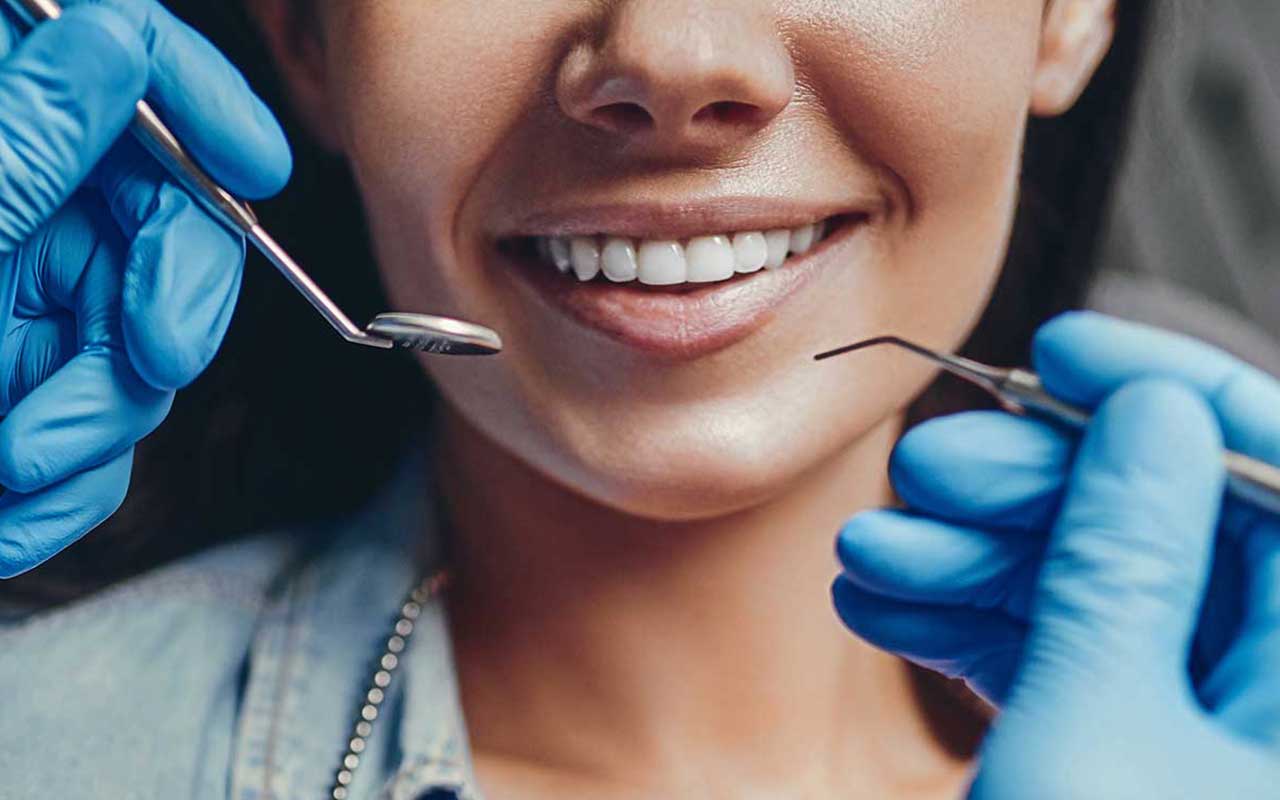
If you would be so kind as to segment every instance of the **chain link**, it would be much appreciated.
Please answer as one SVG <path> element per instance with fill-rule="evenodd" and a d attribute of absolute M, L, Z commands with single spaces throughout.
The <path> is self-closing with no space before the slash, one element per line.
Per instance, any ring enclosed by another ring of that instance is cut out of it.
<path fill-rule="evenodd" d="M 405 598 L 363 699 L 344 754 L 336 771 L 329 797 L 333 800 L 349 800 L 351 784 L 364 752 L 395 672 L 399 666 L 401 657 L 425 605 L 445 588 L 449 577 L 443 569 L 421 579 Z"/>

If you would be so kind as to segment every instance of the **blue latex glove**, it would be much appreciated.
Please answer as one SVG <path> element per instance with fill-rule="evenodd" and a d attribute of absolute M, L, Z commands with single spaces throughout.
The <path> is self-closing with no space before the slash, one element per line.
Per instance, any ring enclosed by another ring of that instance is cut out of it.
<path fill-rule="evenodd" d="M 123 131 L 144 92 L 201 163 L 231 190 L 251 198 L 278 192 L 292 168 L 288 147 L 277 123 L 236 72 L 209 43 L 150 0 L 103 0 L 71 4 L 64 17 L 26 34 L 5 14 L 0 19 L 0 417 L 0 577 L 15 576 L 55 554 L 113 513 L 127 492 L 134 444 L 160 424 L 170 408 L 174 390 L 193 380 L 211 359 L 229 323 L 243 272 L 244 242 L 208 217 Z"/>
<path fill-rule="evenodd" d="M 1070 314 L 1047 324 L 1035 340 L 1034 363 L 1052 394 L 1097 409 L 1082 441 L 1046 424 L 997 412 L 976 412 L 930 421 L 908 433 L 895 450 L 890 473 L 907 510 L 875 510 L 853 518 L 839 536 L 838 551 L 844 570 L 833 587 L 837 609 L 849 628 L 877 646 L 965 681 L 1002 710 L 982 750 L 971 798 L 1162 798 L 1280 798 L 1280 520 L 1223 499 L 1222 445 L 1273 463 L 1280 463 L 1280 386 L 1270 378 L 1201 343 L 1093 314 Z"/>

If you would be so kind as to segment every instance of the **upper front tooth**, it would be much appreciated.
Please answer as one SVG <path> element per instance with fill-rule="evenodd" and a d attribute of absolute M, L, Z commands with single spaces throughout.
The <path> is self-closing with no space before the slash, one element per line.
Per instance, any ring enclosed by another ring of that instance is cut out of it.
<path fill-rule="evenodd" d="M 568 271 L 572 266 L 571 250 L 569 242 L 565 237 L 553 237 L 549 240 L 548 247 L 551 258 L 558 270 L 563 273 Z"/>
<path fill-rule="evenodd" d="M 637 256 L 635 248 L 631 240 L 615 237 L 609 237 L 606 242 L 601 255 L 601 263 L 603 272 L 609 280 L 617 282 L 625 282 L 635 280 L 637 276 Z"/>
<path fill-rule="evenodd" d="M 789 246 L 792 253 L 802 254 L 808 251 L 814 245 L 814 239 L 815 229 L 813 225 L 807 225 L 794 229 L 791 233 Z"/>
<path fill-rule="evenodd" d="M 667 285 L 688 282 L 715 282 L 733 277 L 735 273 L 752 273 L 762 268 L 779 269 L 790 255 L 807 253 L 826 237 L 828 225 L 826 220 L 792 229 L 776 229 L 764 232 L 744 231 L 729 235 L 711 235 L 694 237 L 685 245 L 669 240 L 636 240 L 619 236 L 553 236 L 538 239 L 537 246 L 540 257 L 551 260 L 561 272 L 573 271 L 580 281 L 590 281 L 602 272 L 610 281 L 625 282 L 634 280 L 653 285 Z"/>
<path fill-rule="evenodd" d="M 598 275 L 600 270 L 600 249 L 595 239 L 586 237 L 573 237 L 570 247 L 573 270 L 580 281 L 589 281 Z"/>
<path fill-rule="evenodd" d="M 764 234 L 767 248 L 767 258 L 765 266 L 770 269 L 776 269 L 781 267 L 787 256 L 789 251 L 791 236 L 791 231 L 784 229 L 770 230 Z"/>
<path fill-rule="evenodd" d="M 669 241 L 645 241 L 641 245 L 637 255 L 638 269 L 638 278 L 641 283 L 652 285 L 671 285 L 685 282 L 687 278 L 687 264 L 684 251 L 679 242 Z"/>
<path fill-rule="evenodd" d="M 762 268 L 768 259 L 768 249 L 764 234 L 760 232 L 742 232 L 734 235 L 732 243 L 735 259 L 735 268 L 737 272 L 744 273 L 754 272 Z"/>
<path fill-rule="evenodd" d="M 724 280 L 733 276 L 735 272 L 735 258 L 733 249 L 728 238 L 724 236 L 708 236 L 691 239 L 686 249 L 687 277 L 688 282 L 712 282 Z"/>

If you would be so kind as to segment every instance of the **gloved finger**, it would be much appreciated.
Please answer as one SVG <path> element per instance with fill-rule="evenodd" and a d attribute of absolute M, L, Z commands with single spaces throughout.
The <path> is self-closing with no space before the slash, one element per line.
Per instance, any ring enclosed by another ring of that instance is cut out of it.
<path fill-rule="evenodd" d="M 1280 663 L 1280 522 L 1259 517 L 1239 542 L 1244 549 L 1245 608 L 1238 634 L 1212 672 L 1200 687 L 1200 699 L 1212 713 L 1238 735 L 1266 745 L 1275 752 L 1280 752 L 1280 690 L 1275 677 L 1276 665 Z"/>
<path fill-rule="evenodd" d="M 69 10 L 60 20 L 41 26 L 0 64 L 0 254 L 12 252 L 52 215 L 68 198 L 120 134 L 132 116 L 134 103 L 143 96 L 148 75 L 144 45 L 128 21 L 110 9 L 95 6 Z"/>
<path fill-rule="evenodd" d="M 122 351 L 97 348 L 81 352 L 14 407 L 0 424 L 0 485 L 7 490 L 30 494 L 64 480 L 74 474 L 112 460 L 154 430 L 169 413 L 174 394 L 154 389 L 138 377 Z"/>
<path fill-rule="evenodd" d="M 1044 540 L 1035 536 L 996 533 L 893 510 L 874 510 L 859 514 L 846 523 L 837 540 L 837 553 L 847 579 L 858 588 L 890 599 L 950 606 L 968 606 L 978 609 L 998 609 L 1016 618 L 1026 619 Z"/>
<path fill-rule="evenodd" d="M 155 213 L 135 236 L 127 258 L 123 300 L 123 329 L 127 350 L 134 365 L 149 384 L 159 389 L 178 389 L 192 382 L 211 362 L 229 326 L 240 290 L 245 253 L 243 241 L 212 222 L 184 192 L 171 185 L 162 186 Z"/>
<path fill-rule="evenodd" d="M 1033 345 L 1033 361 L 1047 389 L 1057 397 L 1091 407 L 1123 383 L 1142 377 L 1167 377 L 1194 386 L 1208 401 L 1218 417 L 1226 447 L 1273 464 L 1280 464 L 1280 416 L 1274 412 L 1280 405 L 1280 383 L 1264 373 L 1205 343 L 1158 329 L 1089 312 L 1078 312 L 1060 316 L 1040 328 Z"/>
<path fill-rule="evenodd" d="M 12 259 L 12 270 L 1 281 L 12 284 L 12 298 L 9 310 L 15 319 L 32 319 L 61 312 L 80 313 L 81 298 L 98 294 L 106 295 L 96 308 L 92 319 L 82 321 L 98 335 L 87 337 L 93 341 L 101 340 L 101 331 L 112 315 L 118 316 L 121 265 L 125 242 L 91 191 L 81 190 L 19 247 Z"/>
<path fill-rule="evenodd" d="M 73 357 L 77 350 L 75 320 L 69 313 L 64 312 L 23 322 L 13 327 L 6 336 L 5 353 L 13 353 L 3 361 L 10 366 L 7 379 L 0 383 L 0 417 L 8 414 L 13 407 Z"/>
<path fill-rule="evenodd" d="M 138 376 L 125 354 L 120 319 L 122 241 L 104 226 L 111 224 L 100 207 L 88 202 L 75 202 L 62 209 L 35 241 L 23 246 L 15 262 L 16 270 L 34 277 L 21 283 L 15 299 L 15 314 L 69 308 L 75 315 L 78 353 L 16 404 L 0 424 L 0 484 L 13 491 L 30 493 L 63 480 L 75 472 L 102 464 L 128 449 L 162 422 L 172 401 L 172 393 L 153 389 Z"/>
<path fill-rule="evenodd" d="M 117 222 L 132 241 L 125 269 L 122 324 L 127 352 L 140 375 L 155 388 L 173 390 L 188 385 L 209 365 L 230 323 L 242 280 L 245 249 L 244 240 L 208 216 L 184 191 L 165 178 L 135 143 L 122 141 L 120 159 L 101 184 Z"/>
<path fill-rule="evenodd" d="M 118 509 L 127 492 L 132 467 L 133 451 L 129 449 L 105 464 L 73 475 L 63 482 L 29 495 L 9 491 L 0 497 L 0 579 L 10 578 L 36 567 L 73 543 L 107 519 Z"/>
<path fill-rule="evenodd" d="M 1187 387 L 1170 381 L 1142 380 L 1124 386 L 1101 403 L 1080 447 L 1060 513 L 1046 548 L 1035 597 L 1027 661 L 1058 676 L 1131 675 L 1135 669 L 1148 676 L 1184 679 L 1190 643 L 1209 570 L 1224 477 L 1219 429 L 1204 399 Z"/>
<path fill-rule="evenodd" d="M 1074 456 L 1078 435 L 1046 422 L 995 411 L 977 411 L 931 419 L 911 429 L 898 441 L 890 461 L 890 477 L 900 498 L 913 509 L 945 519 L 990 528 L 1024 531 L 1046 531 L 1055 519 Z"/>
<path fill-rule="evenodd" d="M 838 577 L 832 587 L 833 601 L 842 621 L 856 635 L 875 646 L 950 677 L 963 678 L 972 689 L 989 702 L 997 705 L 1003 702 L 1021 659 L 1021 650 L 1026 631 L 1024 624 L 997 611 L 913 603 L 887 598 L 861 589 L 844 577 Z"/>
<path fill-rule="evenodd" d="M 68 312 L 73 313 L 77 349 L 97 346 L 118 349 L 121 345 L 120 323 L 124 241 L 95 194 L 83 189 L 18 249 L 13 258 L 11 272 L 0 277 L 0 284 L 12 285 L 11 318 L 18 321 L 60 317 Z M 0 348 L 0 363 L 13 364 L 16 358 L 13 346 L 21 343 L 21 339 L 12 335 Z"/>
<path fill-rule="evenodd" d="M 292 158 L 288 143 L 275 117 L 248 85 L 241 73 L 206 39 L 154 0 L 91 0 L 117 11 L 131 22 L 145 43 L 150 66 L 150 79 L 146 97 L 196 161 L 218 181 L 239 196 L 254 200 L 275 194 L 285 185 L 292 169 Z"/>

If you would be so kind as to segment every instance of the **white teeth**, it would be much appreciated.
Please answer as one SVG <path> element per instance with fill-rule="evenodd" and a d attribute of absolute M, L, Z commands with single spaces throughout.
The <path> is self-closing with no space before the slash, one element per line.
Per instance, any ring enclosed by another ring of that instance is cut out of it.
<path fill-rule="evenodd" d="M 642 283 L 650 285 L 671 285 L 687 282 L 687 264 L 684 251 L 679 242 L 669 241 L 646 241 L 641 246 L 638 253 L 638 280 Z"/>
<path fill-rule="evenodd" d="M 580 237 L 573 237 L 570 245 L 573 270 L 578 279 L 583 282 L 593 279 L 600 271 L 600 249 L 594 238 Z"/>
<path fill-rule="evenodd" d="M 550 262 L 562 273 L 572 271 L 580 282 L 591 281 L 602 273 L 609 281 L 623 283 L 637 280 L 648 285 L 670 285 L 684 283 L 707 283 L 727 280 L 737 274 L 753 273 L 763 268 L 773 270 L 782 267 L 790 255 L 800 255 L 809 251 L 826 237 L 829 226 L 826 220 L 794 228 L 692 237 L 686 244 L 670 240 L 639 240 L 618 236 L 562 236 L 536 237 L 534 245 L 539 260 Z"/>
<path fill-rule="evenodd" d="M 548 242 L 548 248 L 552 262 L 562 274 L 566 272 L 571 268 L 572 263 L 570 246 L 568 240 L 562 237 L 551 237 Z"/>
<path fill-rule="evenodd" d="M 735 270 L 740 273 L 750 273 L 761 269 L 767 261 L 768 251 L 764 234 L 760 232 L 744 232 L 733 235 L 732 245 L 735 258 Z"/>
<path fill-rule="evenodd" d="M 637 254 L 633 243 L 628 239 L 609 237 L 606 242 L 601 255 L 602 270 L 608 279 L 615 282 L 628 282 L 636 279 L 638 273 Z"/>
<path fill-rule="evenodd" d="M 714 282 L 725 280 L 733 276 L 735 272 L 735 258 L 733 249 L 728 238 L 724 236 L 710 236 L 691 239 L 686 248 L 687 274 L 687 281 L 699 283 Z"/>
<path fill-rule="evenodd" d="M 815 239 L 815 229 L 813 225 L 806 225 L 793 230 L 791 233 L 789 246 L 792 253 L 799 254 L 803 254 L 813 247 Z"/>
<path fill-rule="evenodd" d="M 781 267 L 789 252 L 791 234 L 790 230 L 784 229 L 771 230 L 764 234 L 767 248 L 767 256 L 765 267 L 769 269 L 777 269 Z"/>

